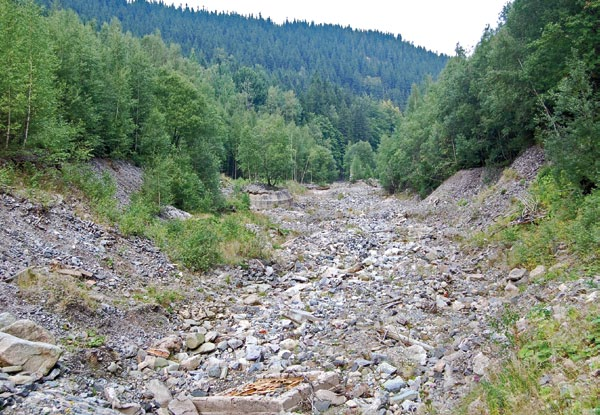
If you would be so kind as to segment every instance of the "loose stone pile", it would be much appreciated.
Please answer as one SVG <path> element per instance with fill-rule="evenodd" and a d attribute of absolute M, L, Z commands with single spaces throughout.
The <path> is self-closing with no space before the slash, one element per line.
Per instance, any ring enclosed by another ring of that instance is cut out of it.
<path fill-rule="evenodd" d="M 187 301 L 171 304 L 169 313 L 154 305 L 139 303 L 117 284 L 96 288 L 98 295 L 122 295 L 125 306 L 103 304 L 91 317 L 99 332 L 83 334 L 69 313 L 48 316 L 45 320 L 66 346 L 64 355 L 48 376 L 34 378 L 25 386 L 15 382 L 16 367 L 0 375 L 0 406 L 8 414 L 70 413 L 75 414 L 121 414 L 277 413 L 281 412 L 367 414 L 452 413 L 455 404 L 470 386 L 484 378 L 495 361 L 490 344 L 508 341 L 503 333 L 491 328 L 491 324 L 506 304 L 530 304 L 537 301 L 528 288 L 547 270 L 508 270 L 489 266 L 492 251 L 465 251 L 460 247 L 456 233 L 450 233 L 440 219 L 426 220 L 418 214 L 420 202 L 385 197 L 379 188 L 361 184 L 337 184 L 326 190 L 315 189 L 298 198 L 290 209 L 275 208 L 265 212 L 280 228 L 290 230 L 289 240 L 276 249 L 272 261 L 251 260 L 245 267 L 223 267 L 190 282 Z M 551 285 L 534 293 L 550 302 L 558 289 L 564 299 L 572 292 L 572 301 L 594 301 L 599 294 L 581 281 L 561 287 Z M 31 310 L 26 304 L 14 304 L 0 294 L 0 305 L 12 304 L 16 315 L 28 314 L 40 322 L 49 310 Z M 101 345 L 90 346 L 104 328 L 107 335 Z M 18 297 L 13 278 L 2 286 Z M 131 274 L 127 287 L 148 279 Z M 166 281 L 179 278 L 173 271 L 160 277 Z M 90 269 L 85 261 L 80 269 Z M 429 212 L 431 204 L 421 208 Z"/>

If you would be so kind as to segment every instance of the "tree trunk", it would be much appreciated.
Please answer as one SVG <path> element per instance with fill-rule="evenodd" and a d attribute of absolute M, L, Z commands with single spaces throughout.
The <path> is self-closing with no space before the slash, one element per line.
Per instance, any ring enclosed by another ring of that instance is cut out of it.
<path fill-rule="evenodd" d="M 6 139 L 5 148 L 8 149 L 10 139 L 11 123 L 11 115 L 12 105 L 11 98 L 12 100 L 11 93 L 11 89 L 9 85 L 8 94 L 8 107 L 7 122 L 7 126 Z"/>
<path fill-rule="evenodd" d="M 27 112 L 25 128 L 23 144 L 23 147 L 25 147 L 27 143 L 28 137 L 31 118 L 31 103 L 32 99 L 33 79 L 33 63 L 30 55 L 29 65 L 30 63 L 29 74 L 28 96 L 27 99 Z"/>

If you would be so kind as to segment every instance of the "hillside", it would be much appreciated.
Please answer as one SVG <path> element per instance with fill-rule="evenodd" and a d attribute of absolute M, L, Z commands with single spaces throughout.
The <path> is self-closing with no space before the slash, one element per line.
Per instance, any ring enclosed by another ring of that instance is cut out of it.
<path fill-rule="evenodd" d="M 92 1 L 72 0 L 39 0 L 40 4 L 50 7 L 54 4 L 73 9 L 86 21 L 93 20 L 100 24 L 111 21 L 115 16 L 122 23 L 123 29 L 141 37 L 158 31 L 166 42 L 180 45 L 185 54 L 194 53 L 195 58 L 207 66 L 219 63 L 228 63 L 235 68 L 240 66 L 259 67 L 264 69 L 273 83 L 302 95 L 308 88 L 315 77 L 339 86 L 356 95 L 367 95 L 378 100 L 389 99 L 399 106 L 404 106 L 413 84 L 421 83 L 427 75 L 436 76 L 446 64 L 447 58 L 415 46 L 398 36 L 372 31 L 355 30 L 337 25 L 316 24 L 302 21 L 290 21 L 280 25 L 259 16 L 247 16 L 168 6 L 159 2 L 115 0 Z"/>

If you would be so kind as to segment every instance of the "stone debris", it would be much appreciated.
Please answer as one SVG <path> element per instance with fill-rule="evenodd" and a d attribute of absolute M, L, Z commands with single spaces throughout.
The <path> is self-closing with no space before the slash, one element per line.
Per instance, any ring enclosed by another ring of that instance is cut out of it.
<path fill-rule="evenodd" d="M 0 238 L 0 310 L 0 328 L 14 332 L 16 326 L 36 337 L 69 346 L 58 362 L 45 364 L 42 373 L 32 369 L 24 359 L 7 359 L 0 371 L 0 411 L 12 415 L 71 413 L 79 415 L 150 414 L 171 415 L 277 413 L 360 413 L 380 415 L 426 413 L 430 404 L 439 414 L 450 414 L 469 388 L 487 374 L 496 361 L 489 344 L 509 341 L 490 324 L 513 301 L 524 307 L 541 299 L 546 302 L 550 315 L 559 322 L 569 304 L 598 301 L 598 292 L 586 281 L 570 281 L 542 290 L 534 285 L 547 272 L 543 269 L 509 271 L 490 265 L 494 250 L 463 250 L 459 237 L 487 224 L 487 210 L 479 221 L 468 222 L 449 196 L 465 187 L 468 209 L 475 209 L 475 196 L 482 185 L 469 182 L 476 173 L 465 174 L 435 193 L 436 202 L 387 198 L 379 188 L 360 183 L 352 185 L 339 182 L 327 188 L 315 188 L 297 197 L 289 207 L 269 207 L 264 212 L 276 226 L 294 235 L 274 249 L 271 260 L 251 260 L 242 266 L 224 266 L 199 276 L 182 274 L 152 244 L 139 238 L 124 239 L 115 231 L 79 218 L 71 205 L 61 200 L 42 212 L 31 201 L 0 193 L 0 217 L 6 225 Z M 69 287 L 86 287 L 79 299 L 52 297 L 49 292 L 26 296 L 45 277 Z M 180 301 L 158 301 L 147 294 L 151 284 L 156 293 L 176 291 L 186 298 Z M 506 198 L 514 198 L 525 186 L 502 179 Z M 490 202 L 497 217 L 504 202 L 496 198 Z M 530 180 L 531 173 L 521 165 L 522 177 Z"/>
<path fill-rule="evenodd" d="M 16 337 L 4 332 L 0 332 L 0 367 L 21 367 L 23 371 L 33 374 L 38 377 L 46 376 L 56 364 L 62 352 L 60 348 L 51 344 L 31 341 Z"/>

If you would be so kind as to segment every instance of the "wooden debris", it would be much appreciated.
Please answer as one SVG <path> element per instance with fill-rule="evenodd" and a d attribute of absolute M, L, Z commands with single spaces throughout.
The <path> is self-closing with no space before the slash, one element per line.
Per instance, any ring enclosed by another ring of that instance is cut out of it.
<path fill-rule="evenodd" d="M 299 385 L 304 381 L 304 377 L 281 377 L 277 378 L 270 378 L 260 379 L 252 383 L 245 385 L 226 394 L 226 396 L 241 396 L 264 395 L 276 392 L 285 392 Z"/>
<path fill-rule="evenodd" d="M 383 330 L 379 330 L 380 334 L 384 335 L 394 340 L 412 345 L 417 345 L 422 347 L 428 351 L 433 351 L 434 347 L 420 341 L 401 334 L 392 329 L 392 328 L 388 326 Z"/>
<path fill-rule="evenodd" d="M 170 352 L 168 350 L 157 348 L 149 348 L 147 351 L 148 354 L 153 356 L 165 358 L 165 359 L 169 357 L 170 356 Z"/>
<path fill-rule="evenodd" d="M 89 278 L 93 277 L 94 274 L 90 272 L 81 269 L 63 268 L 54 268 L 53 271 L 63 275 L 67 275 L 80 278 L 83 277 Z"/>

